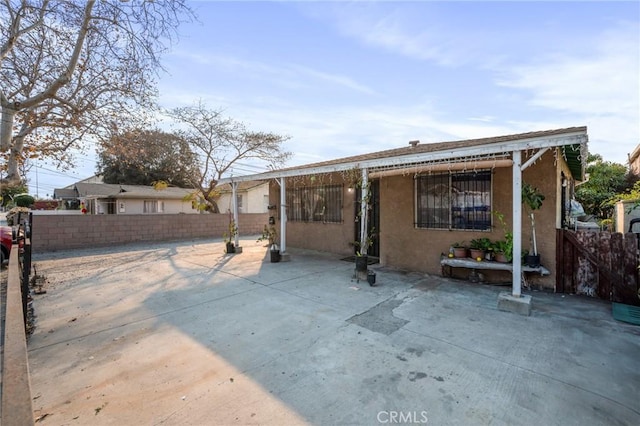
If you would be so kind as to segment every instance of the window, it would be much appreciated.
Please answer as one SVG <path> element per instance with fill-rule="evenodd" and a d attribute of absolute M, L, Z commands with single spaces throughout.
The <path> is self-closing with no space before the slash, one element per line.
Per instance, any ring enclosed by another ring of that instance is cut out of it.
<path fill-rule="evenodd" d="M 237 203 L 238 213 L 243 213 L 243 198 L 241 194 L 237 194 L 236 197 Z"/>
<path fill-rule="evenodd" d="M 286 196 L 288 210 L 287 211 L 287 220 L 292 221 L 311 222 L 342 223 L 343 185 L 329 185 L 331 186 L 309 187 L 287 189 Z"/>
<path fill-rule="evenodd" d="M 477 171 L 420 176 L 416 178 L 416 226 L 420 228 L 441 229 L 491 230 L 491 171 Z"/>
<path fill-rule="evenodd" d="M 145 200 L 144 203 L 143 209 L 143 213 L 163 213 L 164 211 L 164 201 L 150 200 Z"/>
<path fill-rule="evenodd" d="M 144 203 L 143 213 L 156 213 L 157 211 L 157 202 L 155 201 L 149 200 L 145 200 Z"/>

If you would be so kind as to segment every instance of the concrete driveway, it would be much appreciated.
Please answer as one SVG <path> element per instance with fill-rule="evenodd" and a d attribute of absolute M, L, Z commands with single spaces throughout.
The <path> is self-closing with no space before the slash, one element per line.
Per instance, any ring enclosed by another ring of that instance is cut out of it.
<path fill-rule="evenodd" d="M 270 263 L 263 245 L 249 239 L 242 241 L 243 254 L 223 255 L 223 242 L 216 240 L 124 247 L 120 249 L 49 253 L 35 256 L 36 272 L 47 277 L 46 294 L 34 296 L 38 327 L 28 344 L 35 415 L 43 425 L 163 425 L 270 424 L 364 425 L 405 423 L 439 425 L 640 425 L 640 327 L 613 321 L 609 303 L 577 297 L 533 292 L 533 316 L 526 317 L 497 310 L 497 295 L 506 288 L 453 281 L 434 276 L 378 268 L 376 287 L 350 280 L 354 265 L 329 255 L 291 249 L 291 262 Z"/>

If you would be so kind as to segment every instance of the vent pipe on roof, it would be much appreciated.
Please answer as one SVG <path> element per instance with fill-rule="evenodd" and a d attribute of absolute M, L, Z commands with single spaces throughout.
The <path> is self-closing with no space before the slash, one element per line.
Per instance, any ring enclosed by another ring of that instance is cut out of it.
<path fill-rule="evenodd" d="M 409 141 L 409 146 L 410 144 L 411 148 L 415 148 L 420 142 L 419 140 L 411 140 L 413 141 Z"/>

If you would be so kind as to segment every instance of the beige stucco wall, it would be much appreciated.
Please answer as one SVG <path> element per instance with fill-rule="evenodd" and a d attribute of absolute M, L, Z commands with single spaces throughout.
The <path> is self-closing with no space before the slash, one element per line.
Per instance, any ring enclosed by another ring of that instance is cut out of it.
<path fill-rule="evenodd" d="M 340 174 L 336 174 L 320 183 L 312 183 L 307 180 L 288 180 L 287 187 L 306 184 L 311 185 L 329 184 L 333 185 L 338 184 L 343 184 L 343 192 L 342 223 L 295 222 L 287 221 L 287 246 L 310 249 L 329 252 L 347 256 L 355 253 L 353 244 L 355 233 L 354 211 L 355 207 L 355 191 L 349 192 L 347 187 L 344 183 Z M 277 210 L 270 210 L 269 215 L 275 217 L 279 230 L 280 208 L 280 187 L 274 180 L 270 186 L 270 204 L 277 205 Z"/>
<path fill-rule="evenodd" d="M 238 195 L 242 197 L 242 207 L 239 211 L 239 213 L 264 213 L 268 211 L 264 203 L 264 196 L 269 194 L 269 181 L 263 184 L 252 188 L 246 191 L 238 191 Z M 221 213 L 233 212 L 232 192 L 224 192 L 218 200 L 218 206 Z"/>
<path fill-rule="evenodd" d="M 622 233 L 627 233 L 629 229 L 629 225 L 632 218 L 633 219 L 640 218 L 640 208 L 635 206 L 639 201 L 618 201 L 615 206 L 615 212 L 614 216 L 615 220 L 615 231 Z M 633 227 L 637 229 L 638 224 Z"/>
<path fill-rule="evenodd" d="M 456 242 L 464 242 L 468 244 L 473 239 L 487 237 L 493 240 L 503 239 L 504 234 L 500 226 L 494 223 L 495 228 L 491 231 L 453 230 L 421 229 L 414 226 L 415 215 L 414 208 L 414 181 L 413 176 L 394 176 L 382 178 L 380 182 L 380 216 L 381 220 L 380 231 L 380 259 L 382 264 L 405 269 L 436 274 L 440 273 L 441 269 L 439 261 L 441 254 L 448 253 L 450 245 Z M 493 181 L 493 204 L 492 209 L 502 212 L 505 216 L 506 223 L 511 223 L 511 205 L 505 194 L 510 194 L 511 188 L 511 169 L 502 168 L 494 170 Z"/>
<path fill-rule="evenodd" d="M 539 284 L 549 289 L 555 288 L 556 255 L 556 237 L 557 223 L 561 201 L 559 187 L 561 187 L 560 174 L 561 168 L 564 163 L 560 156 L 557 162 L 555 150 L 550 150 L 543 155 L 540 160 L 528 168 L 523 175 L 523 181 L 531 184 L 539 189 L 541 193 L 546 196 L 541 209 L 535 212 L 536 231 L 538 247 L 541 258 L 541 263 L 552 272 L 550 276 L 544 278 L 530 274 L 531 282 Z M 523 204 L 523 249 L 531 249 L 531 222 L 528 216 L 528 210 Z M 565 175 L 571 176 L 569 171 L 565 168 Z"/>
<path fill-rule="evenodd" d="M 156 201 L 164 202 L 164 211 L 155 214 L 176 214 L 180 213 L 191 214 L 195 214 L 199 213 L 197 209 L 193 209 L 191 201 L 173 200 L 161 200 L 155 200 Z M 144 200 L 136 199 L 120 199 L 116 201 L 117 214 L 123 214 L 120 209 L 120 205 L 124 202 L 124 214 L 144 214 Z M 105 213 L 107 211 L 106 206 L 102 208 Z"/>
<path fill-rule="evenodd" d="M 257 187 L 253 188 L 247 192 L 245 202 L 246 208 L 244 212 L 247 213 L 263 213 L 267 212 L 267 206 L 264 201 L 264 197 L 269 194 L 269 184 L 270 183 L 266 182 L 261 185 Z"/>
<path fill-rule="evenodd" d="M 220 212 L 222 213 L 233 212 L 233 206 L 231 193 L 223 193 L 217 201 L 218 207 Z"/>

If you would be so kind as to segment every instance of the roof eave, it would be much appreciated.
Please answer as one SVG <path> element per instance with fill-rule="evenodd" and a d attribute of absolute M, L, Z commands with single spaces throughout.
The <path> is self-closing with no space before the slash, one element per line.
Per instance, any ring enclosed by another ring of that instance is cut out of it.
<path fill-rule="evenodd" d="M 445 150 L 440 150 L 375 159 L 348 162 L 312 167 L 306 166 L 251 175 L 239 176 L 221 179 L 218 184 L 256 180 L 264 180 L 344 171 L 355 168 L 372 168 L 395 167 L 432 161 L 459 160 L 463 158 L 497 154 L 534 149 L 563 147 L 568 146 L 586 146 L 587 140 L 586 130 L 578 131 L 540 137 L 517 139 L 477 146 L 461 147 Z M 582 164 L 580 172 L 575 166 L 571 171 L 576 179 L 582 180 Z M 579 156 L 580 164 L 584 161 L 583 156 Z M 577 150 L 582 154 L 583 149 Z M 575 150 L 563 150 L 572 152 Z"/>

